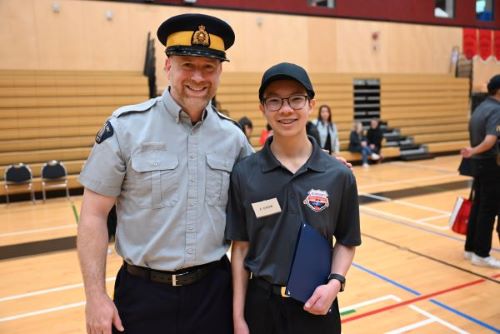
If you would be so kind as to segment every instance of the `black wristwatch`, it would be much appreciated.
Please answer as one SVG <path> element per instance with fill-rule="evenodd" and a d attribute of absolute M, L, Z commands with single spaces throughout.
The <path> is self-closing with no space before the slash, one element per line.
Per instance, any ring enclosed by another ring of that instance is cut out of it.
<path fill-rule="evenodd" d="M 345 287 L 346 278 L 343 276 L 339 274 L 334 273 L 330 273 L 328 277 L 328 282 L 334 279 L 339 281 L 341 285 L 340 286 L 340 292 L 344 291 Z"/>

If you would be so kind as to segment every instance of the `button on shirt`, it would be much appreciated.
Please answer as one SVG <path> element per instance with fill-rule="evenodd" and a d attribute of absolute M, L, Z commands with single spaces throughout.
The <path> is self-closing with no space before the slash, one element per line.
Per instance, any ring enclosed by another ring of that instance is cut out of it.
<path fill-rule="evenodd" d="M 240 162 L 234 167 L 231 178 L 225 235 L 230 240 L 249 241 L 249 249 L 244 264 L 247 270 L 273 284 L 286 285 L 301 222 L 309 223 L 330 241 L 334 235 L 336 242 L 346 246 L 356 246 L 361 244 L 358 199 L 355 178 L 349 169 L 323 151 L 315 141 L 310 138 L 313 145 L 313 151 L 307 162 L 294 174 L 279 163 L 270 150 L 271 138 L 261 151 Z M 258 218 L 252 204 L 276 198 L 282 211 L 281 212 Z"/>
<path fill-rule="evenodd" d="M 102 195 L 117 197 L 117 220 L 116 245 L 117 251 L 128 263 L 160 270 L 171 271 L 219 260 L 226 253 L 228 245 L 224 242 L 225 210 L 228 196 L 229 176 L 235 162 L 254 152 L 242 131 L 230 121 L 222 118 L 208 104 L 201 121 L 193 125 L 189 117 L 173 99 L 167 89 L 162 96 L 139 105 L 119 108 L 108 121 L 115 131 L 112 136 L 95 145 L 80 175 L 80 182 L 87 188 Z"/>

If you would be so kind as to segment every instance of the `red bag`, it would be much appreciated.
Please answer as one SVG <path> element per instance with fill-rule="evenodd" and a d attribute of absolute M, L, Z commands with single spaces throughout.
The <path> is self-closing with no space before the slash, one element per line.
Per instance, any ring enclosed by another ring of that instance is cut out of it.
<path fill-rule="evenodd" d="M 458 197 L 455 203 L 455 205 L 450 217 L 449 224 L 451 230 L 455 232 L 463 235 L 467 235 L 467 230 L 468 222 L 472 205 L 472 201 L 468 199 L 462 197 Z"/>

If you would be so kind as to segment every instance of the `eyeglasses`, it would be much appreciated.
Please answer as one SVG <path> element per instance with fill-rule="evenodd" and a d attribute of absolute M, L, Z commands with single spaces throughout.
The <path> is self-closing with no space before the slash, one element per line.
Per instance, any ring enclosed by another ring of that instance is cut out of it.
<path fill-rule="evenodd" d="M 273 97 L 264 98 L 262 102 L 266 109 L 270 111 L 277 111 L 281 109 L 285 100 L 287 100 L 288 105 L 293 109 L 296 110 L 302 109 L 305 105 L 308 99 L 308 95 L 292 95 L 287 98 Z"/>

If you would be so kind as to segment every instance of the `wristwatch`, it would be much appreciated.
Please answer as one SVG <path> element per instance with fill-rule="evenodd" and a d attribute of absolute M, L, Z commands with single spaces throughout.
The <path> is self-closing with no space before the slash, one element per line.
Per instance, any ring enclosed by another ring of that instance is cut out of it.
<path fill-rule="evenodd" d="M 340 292 L 344 291 L 345 287 L 346 278 L 343 276 L 339 274 L 335 273 L 330 273 L 328 277 L 328 282 L 334 279 L 339 281 L 341 285 L 340 286 Z"/>

